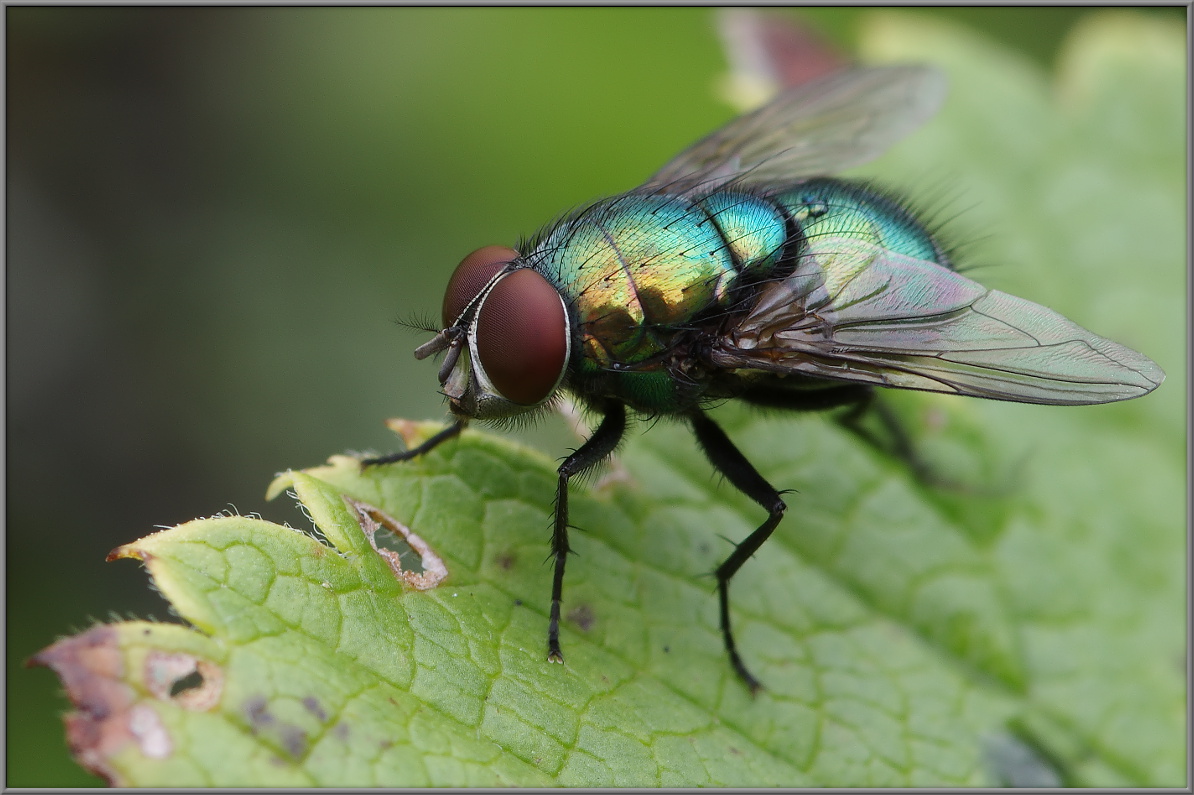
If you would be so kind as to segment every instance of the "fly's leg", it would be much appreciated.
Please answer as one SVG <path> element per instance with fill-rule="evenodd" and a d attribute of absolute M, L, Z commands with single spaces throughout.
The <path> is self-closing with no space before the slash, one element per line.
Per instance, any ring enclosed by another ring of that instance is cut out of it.
<path fill-rule="evenodd" d="M 587 441 L 565 459 L 558 469 L 558 480 L 555 504 L 553 535 L 551 541 L 551 556 L 554 560 L 554 568 L 548 637 L 548 661 L 563 663 L 559 640 L 560 609 L 566 558 L 570 551 L 568 540 L 568 482 L 571 477 L 582 473 L 600 462 L 612 453 L 623 437 L 626 426 L 626 414 L 624 406 L 620 403 L 610 401 L 602 406 L 603 420 Z"/>
<path fill-rule="evenodd" d="M 363 460 L 361 463 L 362 467 L 376 466 L 410 460 L 426 453 L 443 443 L 458 436 L 467 424 L 467 420 L 459 419 L 451 425 L 440 431 L 413 449 L 394 453 L 387 455 Z"/>
<path fill-rule="evenodd" d="M 839 424 L 879 451 L 896 458 L 908 468 L 917 482 L 925 486 L 954 491 L 973 492 L 973 488 L 942 475 L 918 453 L 910 435 L 901 420 L 887 403 L 875 397 L 873 391 L 868 397 L 854 406 L 838 418 Z M 861 424 L 869 411 L 876 417 L 886 437 L 882 439 Z"/>
<path fill-rule="evenodd" d="M 855 384 L 817 388 L 801 389 L 761 386 L 755 386 L 738 396 L 742 400 L 761 407 L 797 411 L 821 411 L 849 405 L 853 407 L 851 413 L 862 414 L 873 398 L 873 390 L 869 385 Z"/>
<path fill-rule="evenodd" d="M 893 456 L 906 464 L 919 482 L 930 485 L 939 484 L 940 480 L 925 461 L 918 455 L 912 443 L 911 438 L 897 416 L 887 404 L 880 400 L 875 399 L 873 390 L 869 395 L 838 418 L 839 424 L 878 450 Z M 861 424 L 868 412 L 876 416 L 887 437 L 886 444 L 877 436 Z"/>
<path fill-rule="evenodd" d="M 715 571 L 719 598 L 720 620 L 724 643 L 733 668 L 754 694 L 762 687 L 761 683 L 748 671 L 737 650 L 731 627 L 728 592 L 729 582 L 747 560 L 762 546 L 782 519 L 786 506 L 779 492 L 767 482 L 733 444 L 720 427 L 702 412 L 693 412 L 689 417 L 698 442 L 711 464 L 737 488 L 769 512 L 768 518 L 741 543 Z"/>
<path fill-rule="evenodd" d="M 894 457 L 907 466 L 918 482 L 928 486 L 955 488 L 961 487 L 936 473 L 930 465 L 918 454 L 906 429 L 889 405 L 876 398 L 874 389 L 867 385 L 843 385 L 804 390 L 762 387 L 750 390 L 740 397 L 748 402 L 763 407 L 799 411 L 819 411 L 845 406 L 850 408 L 835 419 L 841 426 L 878 451 Z M 882 428 L 886 440 L 864 426 L 863 422 L 868 413 L 874 414 Z"/>
<path fill-rule="evenodd" d="M 557 406 L 557 410 L 574 434 L 584 442 L 589 431 L 576 402 L 572 397 L 566 394 L 561 394 Z M 617 457 L 611 457 L 606 472 L 590 487 L 592 491 L 600 492 L 608 489 L 612 484 L 620 482 L 631 482 L 632 478 L 629 472 Z"/>

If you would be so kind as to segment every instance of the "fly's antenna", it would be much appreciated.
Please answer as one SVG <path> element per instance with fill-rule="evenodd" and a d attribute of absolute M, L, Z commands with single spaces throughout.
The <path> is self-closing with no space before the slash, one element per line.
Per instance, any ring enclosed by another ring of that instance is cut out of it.
<path fill-rule="evenodd" d="M 403 328 L 433 334 L 441 331 L 434 317 L 431 313 L 424 311 L 410 313 L 399 317 L 394 322 Z"/>

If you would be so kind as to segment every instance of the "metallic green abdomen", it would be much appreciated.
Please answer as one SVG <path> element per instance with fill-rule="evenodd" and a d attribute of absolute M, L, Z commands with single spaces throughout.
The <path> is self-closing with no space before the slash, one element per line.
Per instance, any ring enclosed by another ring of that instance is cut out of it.
<path fill-rule="evenodd" d="M 836 253 L 831 248 L 844 240 L 870 244 L 908 256 L 948 266 L 948 258 L 929 232 L 902 206 L 886 196 L 862 184 L 839 180 L 820 178 L 806 181 L 773 196 L 791 215 L 803 234 L 802 256 L 831 256 Z"/>

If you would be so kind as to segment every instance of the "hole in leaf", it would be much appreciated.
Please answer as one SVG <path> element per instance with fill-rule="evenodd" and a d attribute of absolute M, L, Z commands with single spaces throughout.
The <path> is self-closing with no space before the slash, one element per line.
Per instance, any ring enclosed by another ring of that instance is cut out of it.
<path fill-rule="evenodd" d="M 403 570 L 421 574 L 424 570 L 420 556 L 406 541 L 388 528 L 383 525 L 376 530 L 372 540 L 375 547 L 379 552 L 383 549 L 397 554 L 402 565 Z"/>
<path fill-rule="evenodd" d="M 144 673 L 145 683 L 151 694 L 162 700 L 168 700 L 186 709 L 206 712 L 217 705 L 222 694 L 223 674 L 219 666 L 186 653 L 174 653 L 154 650 L 149 652 L 145 660 Z"/>
<path fill-rule="evenodd" d="M 202 675 L 197 669 L 189 674 L 176 680 L 171 684 L 169 694 L 171 698 L 175 698 L 185 691 L 202 687 L 204 680 Z"/>
<path fill-rule="evenodd" d="M 343 499 L 357 519 L 363 532 L 373 548 L 388 565 L 397 578 L 416 590 L 427 590 L 438 586 L 449 574 L 443 561 L 427 543 L 409 528 L 376 507 L 344 495 Z M 403 553 L 408 551 L 415 553 L 421 564 L 418 571 L 403 567 Z M 390 548 L 397 544 L 399 549 Z"/>

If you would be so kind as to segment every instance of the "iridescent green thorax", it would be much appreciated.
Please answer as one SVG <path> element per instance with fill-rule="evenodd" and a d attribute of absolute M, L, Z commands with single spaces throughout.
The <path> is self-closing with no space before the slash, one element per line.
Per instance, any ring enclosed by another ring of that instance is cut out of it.
<path fill-rule="evenodd" d="M 737 192 L 721 191 L 699 199 L 699 204 L 710 216 L 717 226 L 739 272 L 745 278 L 765 277 L 778 262 L 788 235 L 784 213 L 775 203 L 759 196 Z"/>
<path fill-rule="evenodd" d="M 527 258 L 540 273 L 551 280 L 575 308 L 582 352 L 587 365 L 598 368 L 643 362 L 666 349 L 668 333 L 707 307 L 723 300 L 735 271 L 719 231 L 702 208 L 680 197 L 629 194 L 603 201 L 553 228 Z"/>
<path fill-rule="evenodd" d="M 607 200 L 563 221 L 544 235 L 526 259 L 575 303 L 586 357 L 601 365 L 640 363 L 661 350 L 659 335 L 673 331 L 713 305 L 724 305 L 739 274 L 756 275 L 773 266 L 786 239 L 784 216 L 774 203 L 753 195 L 721 192 L 692 201 L 685 197 L 631 193 Z"/>
<path fill-rule="evenodd" d="M 580 376 L 599 376 L 605 387 L 647 411 L 673 409 L 677 399 L 671 377 L 660 369 L 676 335 L 689 328 L 698 315 L 727 304 L 741 274 L 753 276 L 775 264 L 786 237 L 784 215 L 771 201 L 746 194 L 723 192 L 697 199 L 668 195 L 631 193 L 600 202 L 562 221 L 539 238 L 526 260 L 539 272 L 552 281 L 575 309 Z"/>

